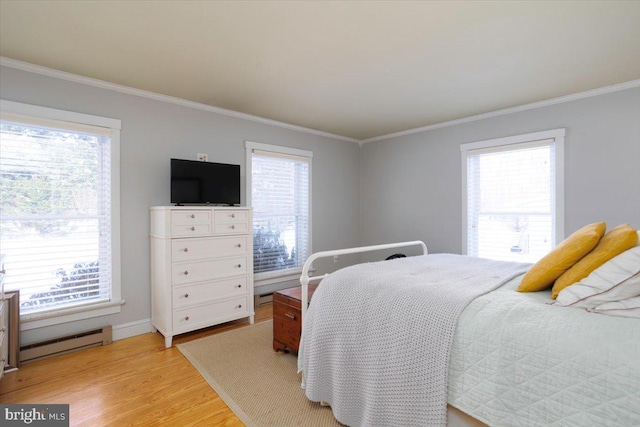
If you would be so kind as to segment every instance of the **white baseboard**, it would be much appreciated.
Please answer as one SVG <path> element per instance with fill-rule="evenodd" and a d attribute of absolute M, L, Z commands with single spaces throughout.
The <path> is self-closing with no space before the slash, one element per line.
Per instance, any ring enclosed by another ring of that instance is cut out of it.
<path fill-rule="evenodd" d="M 150 319 L 144 319 L 139 321 L 131 322 L 119 325 L 114 325 L 112 328 L 112 340 L 115 341 L 147 333 L 153 332 L 152 324 Z"/>

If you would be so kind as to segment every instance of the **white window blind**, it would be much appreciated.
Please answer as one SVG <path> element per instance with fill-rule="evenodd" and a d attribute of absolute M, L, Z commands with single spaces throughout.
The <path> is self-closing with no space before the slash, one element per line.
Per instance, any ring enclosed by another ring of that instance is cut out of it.
<path fill-rule="evenodd" d="M 111 178 L 110 128 L 32 117 L 3 114 L 0 129 L 1 140 L 0 159 L 0 243 L 7 271 L 5 288 L 20 290 L 21 315 L 59 311 L 75 307 L 109 301 L 112 295 L 111 196 Z"/>
<path fill-rule="evenodd" d="M 558 161 L 557 156 L 557 137 L 531 141 L 533 135 L 525 136 L 520 141 L 509 139 L 506 144 L 495 143 L 479 144 L 479 148 L 462 150 L 466 175 L 466 246 L 468 255 L 486 258 L 527 262 L 535 262 L 544 256 L 555 246 L 558 226 L 562 219 L 557 216 L 563 209 L 558 209 L 559 185 L 557 170 Z"/>
<path fill-rule="evenodd" d="M 271 150 L 267 151 L 256 149 L 251 149 L 251 204 L 253 208 L 254 270 L 257 280 L 285 275 L 301 268 L 310 253 L 310 179 L 311 157 L 291 154 L 292 150 L 272 151 L 278 149 L 271 146 Z"/>

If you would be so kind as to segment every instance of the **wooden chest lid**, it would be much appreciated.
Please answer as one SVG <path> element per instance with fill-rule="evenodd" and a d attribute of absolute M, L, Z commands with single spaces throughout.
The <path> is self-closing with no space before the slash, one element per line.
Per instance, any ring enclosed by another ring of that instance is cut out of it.
<path fill-rule="evenodd" d="M 281 302 L 290 305 L 299 309 L 301 308 L 302 290 L 302 286 L 297 286 L 295 287 L 286 289 L 275 292 L 273 298 L 274 302 Z M 317 283 L 308 285 L 309 300 L 310 300 L 318 285 Z"/>

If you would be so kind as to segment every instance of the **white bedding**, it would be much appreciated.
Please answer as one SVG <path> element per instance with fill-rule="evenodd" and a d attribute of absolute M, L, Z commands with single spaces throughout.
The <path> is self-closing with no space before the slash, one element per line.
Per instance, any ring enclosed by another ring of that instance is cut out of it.
<path fill-rule="evenodd" d="M 522 293 L 515 292 L 521 276 L 495 291 L 480 297 L 468 305 L 459 320 L 450 359 L 448 403 L 492 426 L 640 426 L 640 320 L 607 316 L 588 312 L 584 309 L 549 305 L 550 292 Z"/>
<path fill-rule="evenodd" d="M 479 259 L 447 254 L 439 254 L 352 266 L 332 274 L 324 280 L 316 291 L 306 316 L 298 358 L 299 367 L 304 373 L 307 397 L 311 400 L 329 402 L 338 421 L 350 425 L 411 426 L 444 425 L 446 417 L 447 381 L 449 353 L 454 337 L 458 317 L 468 303 L 476 297 L 492 290 L 526 269 L 529 265 Z"/>

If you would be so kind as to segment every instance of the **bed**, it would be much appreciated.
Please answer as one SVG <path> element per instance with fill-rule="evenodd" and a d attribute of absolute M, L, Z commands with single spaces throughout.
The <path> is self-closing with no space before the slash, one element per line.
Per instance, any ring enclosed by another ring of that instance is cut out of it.
<path fill-rule="evenodd" d="M 602 315 L 575 308 L 550 305 L 550 292 L 520 293 L 515 290 L 530 264 L 502 263 L 448 254 L 427 255 L 426 246 L 421 241 L 315 253 L 305 265 L 301 279 L 303 300 L 307 300 L 306 287 L 311 280 L 322 279 L 309 308 L 303 311 L 303 330 L 297 364 L 304 377 L 303 387 L 309 400 L 330 404 L 337 420 L 348 425 L 421 425 L 570 426 L 640 426 L 640 320 Z M 307 269 L 317 258 L 413 245 L 422 247 L 423 255 L 352 266 L 321 278 L 309 278 Z M 460 294 L 452 301 L 423 290 L 423 280 L 435 281 L 435 288 L 446 288 L 445 294 Z M 459 264 L 467 266 L 452 272 L 454 279 L 440 271 Z"/>

